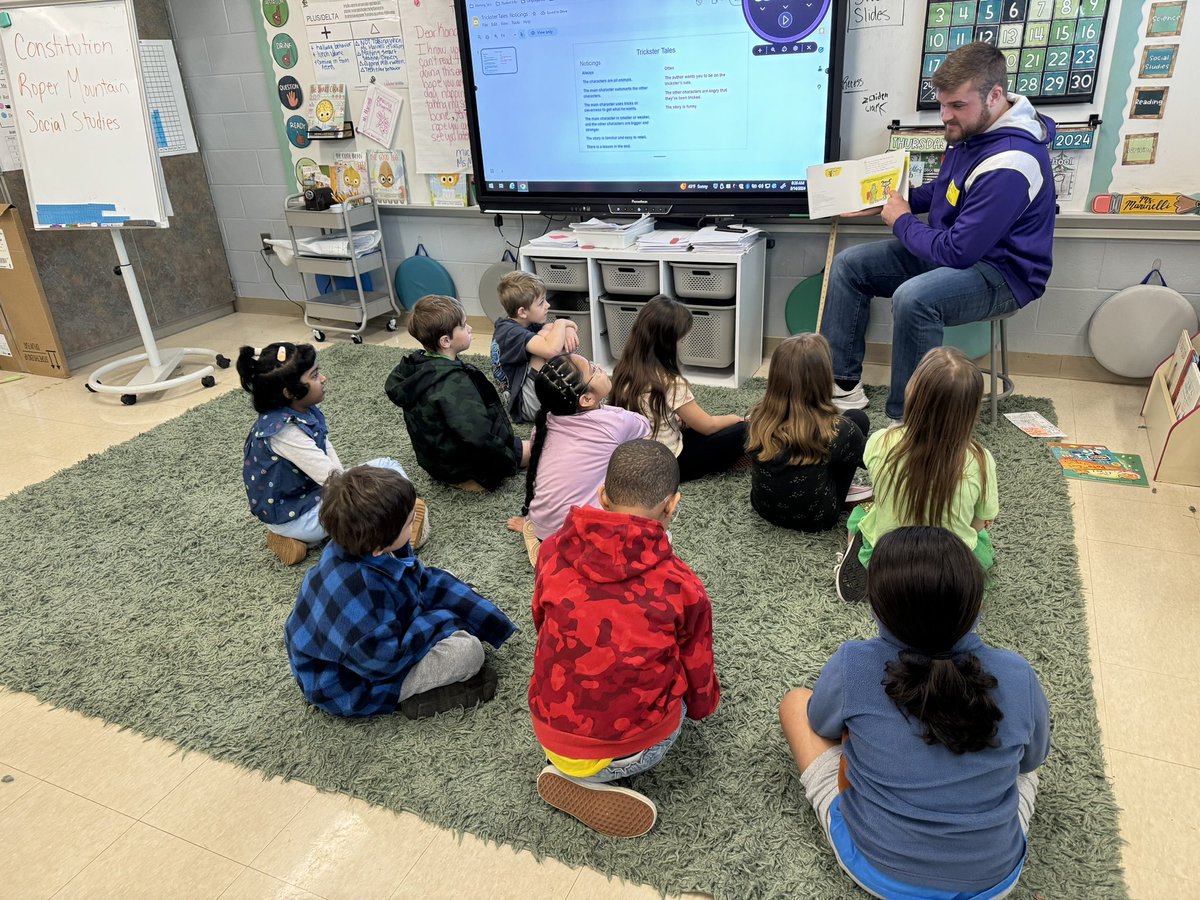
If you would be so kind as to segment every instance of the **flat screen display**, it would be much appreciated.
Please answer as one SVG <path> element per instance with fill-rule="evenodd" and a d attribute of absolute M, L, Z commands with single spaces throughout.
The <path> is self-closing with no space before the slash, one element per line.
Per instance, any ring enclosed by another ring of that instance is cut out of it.
<path fill-rule="evenodd" d="M 477 193 L 482 209 L 630 213 L 641 209 L 708 214 L 786 213 L 806 211 L 806 167 L 836 158 L 840 86 L 842 0 L 464 0 L 457 9 Z"/>

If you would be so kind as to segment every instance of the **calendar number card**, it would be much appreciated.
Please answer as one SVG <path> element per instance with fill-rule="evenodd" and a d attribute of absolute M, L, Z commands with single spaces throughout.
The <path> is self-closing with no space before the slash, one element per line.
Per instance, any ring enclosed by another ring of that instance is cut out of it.
<path fill-rule="evenodd" d="M 972 41 L 984 41 L 1000 49 L 1006 57 L 1008 91 L 1028 97 L 1035 104 L 1089 102 L 1093 100 L 1109 0 L 930 0 L 927 7 L 917 109 L 922 110 L 939 108 L 932 78 L 950 52 Z"/>

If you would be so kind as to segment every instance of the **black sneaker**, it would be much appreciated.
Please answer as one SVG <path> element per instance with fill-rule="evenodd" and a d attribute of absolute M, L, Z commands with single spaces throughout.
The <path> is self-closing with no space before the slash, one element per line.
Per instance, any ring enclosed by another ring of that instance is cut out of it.
<path fill-rule="evenodd" d="M 457 708 L 472 707 L 481 702 L 487 702 L 495 696 L 497 681 L 497 674 L 492 668 L 485 664 L 476 675 L 467 680 L 443 686 L 411 696 L 400 703 L 400 711 L 408 718 L 413 720 L 428 717 Z"/>
<path fill-rule="evenodd" d="M 859 555 L 863 542 L 861 532 L 856 532 L 852 542 L 836 568 L 836 587 L 839 598 L 846 602 L 855 603 L 867 600 L 867 570 L 860 562 Z"/>

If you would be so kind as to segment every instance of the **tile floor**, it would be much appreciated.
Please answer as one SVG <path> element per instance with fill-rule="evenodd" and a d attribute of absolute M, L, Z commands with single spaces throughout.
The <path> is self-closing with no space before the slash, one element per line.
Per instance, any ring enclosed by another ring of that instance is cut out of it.
<path fill-rule="evenodd" d="M 608 880 L 594 871 L 571 867 L 444 832 L 408 814 L 399 815 L 294 782 L 270 781 L 197 753 L 178 754 L 164 741 L 150 740 L 0 688 L 0 832 L 6 897 L 329 898 L 544 898 L 554 900 L 657 897 L 649 888 Z M 1140 900 L 1200 897 L 1200 696 L 1182 663 L 1198 658 L 1200 615 L 1194 566 L 1200 566 L 1200 488 L 1164 485 L 1152 490 L 1072 483 L 1077 539 L 1088 602 L 1091 654 L 1106 757 L 1122 814 L 1126 866 L 1132 895 Z M 124 408 L 115 396 L 88 394 L 83 387 L 90 369 L 66 381 L 30 376 L 0 386 L 0 498 L 164 421 L 214 395 L 238 388 L 234 371 L 220 372 L 214 389 L 190 385 Z M 1075 441 L 1101 443 L 1149 458 L 1148 438 L 1138 426 L 1142 389 L 1048 378 L 1018 377 L 1019 391 L 1053 398 L 1063 427 Z M 164 346 L 208 346 L 234 359 L 239 344 L 311 339 L 299 319 L 237 313 L 162 342 Z M 411 346 L 411 338 L 379 329 L 366 334 L 369 342 Z M 874 366 L 865 377 L 883 382 L 887 371 Z M 479 333 L 475 348 L 485 346 L 489 336 Z"/>

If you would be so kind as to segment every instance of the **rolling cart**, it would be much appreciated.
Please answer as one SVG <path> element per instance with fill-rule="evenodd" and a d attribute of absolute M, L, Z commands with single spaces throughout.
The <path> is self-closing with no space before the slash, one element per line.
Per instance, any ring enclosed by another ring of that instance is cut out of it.
<path fill-rule="evenodd" d="M 361 256 L 354 254 L 352 247 L 356 228 L 370 226 L 382 232 L 377 206 L 369 197 L 353 205 L 343 204 L 341 210 L 305 210 L 302 194 L 287 197 L 284 212 L 305 296 L 304 321 L 317 341 L 324 341 L 328 332 L 348 333 L 354 343 L 360 344 L 368 319 L 388 315 L 387 329 L 395 332 L 401 311 L 397 304 L 390 275 L 391 269 L 382 240 L 375 249 Z M 322 235 L 345 237 L 349 256 L 305 256 L 295 234 L 297 229 L 319 229 Z M 354 287 L 346 289 L 335 288 L 327 293 L 312 295 L 305 275 L 353 278 Z M 382 283 L 384 290 L 364 290 L 363 275 L 381 269 L 383 273 L 371 282 L 373 287 L 377 280 Z M 351 327 L 331 323 L 352 323 Z"/>

